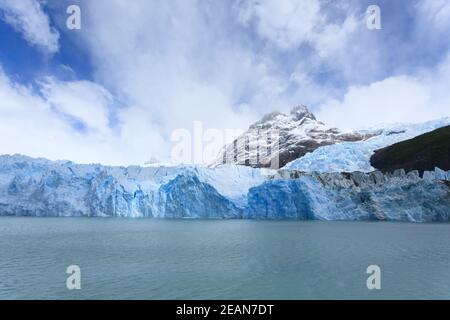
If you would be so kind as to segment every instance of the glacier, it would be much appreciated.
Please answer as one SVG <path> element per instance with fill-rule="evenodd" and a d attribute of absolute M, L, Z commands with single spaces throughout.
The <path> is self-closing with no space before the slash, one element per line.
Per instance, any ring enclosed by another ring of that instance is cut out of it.
<path fill-rule="evenodd" d="M 173 218 L 224 218 L 241 217 L 243 209 L 247 206 L 247 193 L 249 188 L 260 184 L 266 180 L 271 169 L 259 170 L 243 166 L 225 165 L 213 169 L 195 166 L 155 167 L 111 167 L 99 165 L 82 165 L 67 161 L 51 161 L 44 159 L 35 159 L 20 155 L 0 155 L 0 215 L 23 216 L 35 216 L 144 217 Z"/>
<path fill-rule="evenodd" d="M 343 173 L 306 172 L 284 169 L 280 170 L 260 169 L 237 165 L 223 165 L 213 168 L 195 166 L 155 167 L 109 167 L 96 164 L 82 165 L 67 161 L 51 161 L 44 159 L 35 159 L 20 155 L 0 155 L 0 216 L 109 217 L 180 219 L 285 219 L 308 220 L 377 220 L 421 222 L 450 221 L 450 173 L 437 168 L 432 172 L 425 172 L 422 178 L 417 172 L 406 172 L 399 170 L 391 174 L 384 174 L 378 171 Z"/>
<path fill-rule="evenodd" d="M 366 140 L 351 142 L 341 142 L 334 144 L 321 147 L 285 165 L 282 169 L 297 170 L 311 172 L 315 171 L 320 172 L 352 172 L 356 171 L 369 172 L 376 170 L 370 165 L 370 159 L 375 150 L 383 148 L 401 141 L 407 140 L 445 126 L 450 125 L 450 117 L 440 119 L 417 124 L 396 124 L 387 126 L 383 129 L 376 129 L 374 128 L 366 129 L 367 132 L 377 132 L 380 133 Z"/>
<path fill-rule="evenodd" d="M 422 179 L 417 170 L 407 173 L 403 170 L 398 170 L 391 174 L 384 174 L 378 171 L 367 173 L 360 172 L 344 173 L 312 173 L 298 172 L 285 170 L 277 174 L 278 178 L 266 182 L 261 185 L 250 189 L 248 197 L 249 206 L 247 212 L 249 218 L 276 219 L 323 220 L 376 220 L 422 222 L 435 222 L 450 221 L 450 173 L 436 168 L 435 172 L 427 172 Z"/>

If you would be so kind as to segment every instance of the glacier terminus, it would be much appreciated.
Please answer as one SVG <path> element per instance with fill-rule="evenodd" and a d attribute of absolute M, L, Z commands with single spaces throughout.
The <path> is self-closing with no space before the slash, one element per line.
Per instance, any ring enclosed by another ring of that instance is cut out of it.
<path fill-rule="evenodd" d="M 379 220 L 425 222 L 450 220 L 450 173 L 437 168 L 420 176 L 418 172 L 405 172 L 401 170 L 385 174 L 378 171 L 345 173 L 327 172 L 306 172 L 286 169 L 276 170 L 252 168 L 239 165 L 221 165 L 214 168 L 181 166 L 177 167 L 114 167 L 76 164 L 68 161 L 51 161 L 43 159 L 35 159 L 20 155 L 0 156 L 0 216 L 100 217 L 222 219 L 287 219 L 310 220 Z"/>

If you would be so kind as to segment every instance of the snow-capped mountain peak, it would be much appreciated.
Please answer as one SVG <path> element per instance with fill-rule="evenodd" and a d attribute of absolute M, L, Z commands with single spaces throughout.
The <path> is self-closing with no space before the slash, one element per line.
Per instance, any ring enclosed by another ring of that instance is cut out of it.
<path fill-rule="evenodd" d="M 266 115 L 259 121 L 251 125 L 247 131 L 239 137 L 232 143 L 224 148 L 224 151 L 217 162 L 248 165 L 254 167 L 270 167 L 274 168 L 281 167 L 290 162 L 322 146 L 333 144 L 338 142 L 349 141 L 357 141 L 364 140 L 375 135 L 375 133 L 342 132 L 338 129 L 329 127 L 317 120 L 313 113 L 304 105 L 300 105 L 293 108 L 288 115 L 280 112 L 274 112 Z"/>
<path fill-rule="evenodd" d="M 307 107 L 303 105 L 298 105 L 300 106 L 295 107 L 291 110 L 290 115 L 296 120 L 301 120 L 305 118 L 311 119 L 312 120 L 316 120 L 315 116 L 311 113 Z"/>

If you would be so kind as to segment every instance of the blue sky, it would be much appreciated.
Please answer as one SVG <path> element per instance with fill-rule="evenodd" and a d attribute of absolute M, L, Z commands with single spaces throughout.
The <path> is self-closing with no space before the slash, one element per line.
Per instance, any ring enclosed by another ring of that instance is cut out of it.
<path fill-rule="evenodd" d="M 94 0 L 0 0 L 0 133 L 4 140 L 0 145 L 0 153 L 19 153 L 56 159 L 68 159 L 79 162 L 99 162 L 107 164 L 141 164 L 152 158 L 166 160 L 170 157 L 173 132 L 182 128 L 192 130 L 194 121 L 201 121 L 204 128 L 218 130 L 243 129 L 266 113 L 277 110 L 286 111 L 298 104 L 306 104 L 324 123 L 346 129 L 374 126 L 389 122 L 416 122 L 449 116 L 450 46 L 450 2 L 442 0 L 353 1 L 307 0 L 244 0 L 222 1 L 194 0 L 148 1 Z M 381 30 L 369 30 L 366 26 L 366 8 L 374 3 L 381 8 Z M 81 30 L 67 30 L 67 7 L 73 3 L 81 7 Z"/>

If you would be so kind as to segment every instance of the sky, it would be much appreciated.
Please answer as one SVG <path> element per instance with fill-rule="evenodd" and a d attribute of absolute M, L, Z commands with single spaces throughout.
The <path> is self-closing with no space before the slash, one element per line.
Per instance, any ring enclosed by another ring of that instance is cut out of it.
<path fill-rule="evenodd" d="M 0 0 L 0 154 L 20 154 L 57 160 L 114 165 L 144 164 L 149 161 L 170 161 L 176 137 L 181 133 L 190 133 L 192 142 L 205 140 L 204 133 L 220 133 L 243 130 L 267 113 L 275 111 L 287 112 L 297 104 L 307 105 L 320 120 L 331 126 L 349 130 L 400 122 L 420 122 L 450 115 L 450 2 L 446 0 L 357 0 L 231 0 L 223 1 L 201 0 Z M 381 15 L 381 29 L 368 29 L 366 10 L 371 5 L 378 5 Z M 81 11 L 81 29 L 69 29 L 67 7 L 77 5 Z"/>

